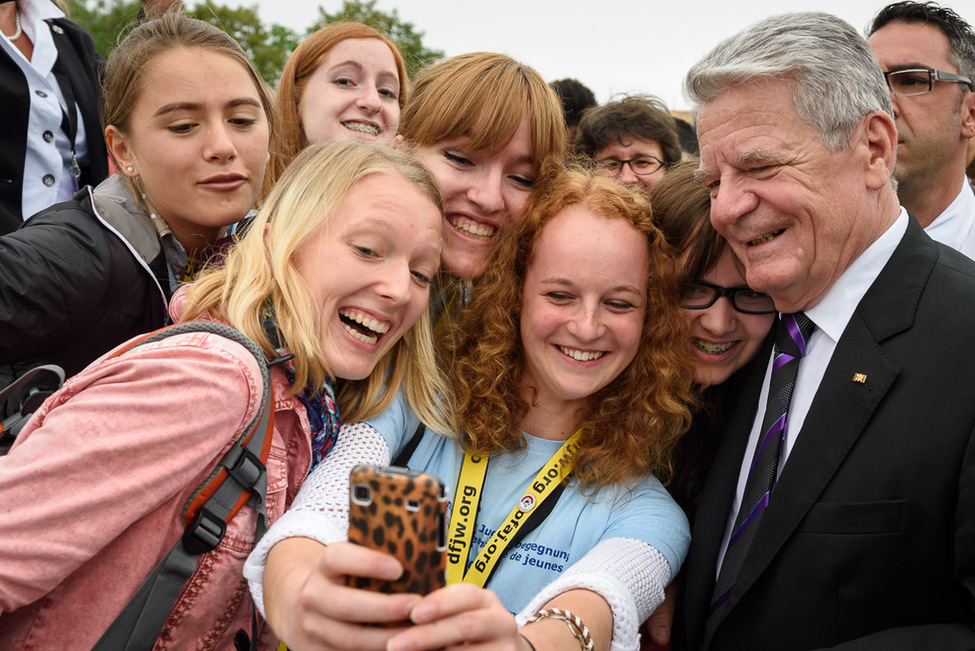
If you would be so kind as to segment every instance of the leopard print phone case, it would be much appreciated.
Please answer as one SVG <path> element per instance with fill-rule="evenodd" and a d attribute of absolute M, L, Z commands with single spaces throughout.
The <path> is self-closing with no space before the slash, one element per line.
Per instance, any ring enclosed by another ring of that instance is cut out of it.
<path fill-rule="evenodd" d="M 445 585 L 445 523 L 447 500 L 442 480 L 435 476 L 402 468 L 358 465 L 350 473 L 349 541 L 387 553 L 397 558 L 405 569 L 402 576 L 394 581 L 355 577 L 349 579 L 349 586 L 384 593 L 413 593 L 425 595 Z"/>

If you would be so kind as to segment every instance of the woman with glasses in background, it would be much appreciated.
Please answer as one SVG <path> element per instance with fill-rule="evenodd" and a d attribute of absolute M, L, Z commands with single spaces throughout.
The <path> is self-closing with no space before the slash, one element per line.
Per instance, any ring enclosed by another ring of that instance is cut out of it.
<path fill-rule="evenodd" d="M 660 100 L 652 97 L 633 95 L 587 110 L 580 121 L 575 142 L 576 152 L 594 159 L 600 171 L 605 175 L 637 188 L 649 188 L 662 178 L 668 167 L 680 161 L 682 156 L 676 125 L 668 110 Z"/>
<path fill-rule="evenodd" d="M 777 312 L 770 295 L 747 288 L 738 260 L 710 223 L 710 191 L 695 180 L 696 159 L 675 164 L 650 193 L 655 221 L 667 240 L 680 254 L 683 264 L 683 291 L 680 303 L 690 323 L 690 347 L 695 363 L 694 381 L 701 388 L 700 401 L 688 431 L 678 444 L 673 463 L 673 477 L 667 488 L 692 522 L 707 476 L 720 446 L 723 431 L 736 405 L 748 370 L 769 336 Z M 643 636 L 642 651 L 660 651 L 669 649 L 670 621 L 674 609 L 664 605 L 642 627 Z M 667 588 L 667 604 L 674 603 L 675 582 Z"/>
<path fill-rule="evenodd" d="M 720 442 L 720 435 L 736 402 L 741 381 L 765 342 L 775 320 L 776 309 L 770 295 L 749 289 L 741 272 L 740 265 L 725 241 L 711 226 L 709 191 L 694 179 L 696 160 L 676 164 L 653 190 L 651 196 L 656 221 L 667 239 L 680 252 L 684 265 L 684 292 L 680 302 L 690 322 L 690 346 L 695 362 L 695 382 L 701 386 L 704 398 L 688 433 L 681 441 L 675 465 L 674 480 L 669 489 L 691 518 L 704 481 Z"/>

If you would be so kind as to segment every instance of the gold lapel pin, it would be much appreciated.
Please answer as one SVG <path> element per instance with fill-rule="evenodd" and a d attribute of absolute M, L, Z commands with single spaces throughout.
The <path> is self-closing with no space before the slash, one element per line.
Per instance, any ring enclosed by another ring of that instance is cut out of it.
<path fill-rule="evenodd" d="M 867 379 L 867 375 L 864 373 L 855 373 L 852 378 L 853 382 L 864 384 Z"/>

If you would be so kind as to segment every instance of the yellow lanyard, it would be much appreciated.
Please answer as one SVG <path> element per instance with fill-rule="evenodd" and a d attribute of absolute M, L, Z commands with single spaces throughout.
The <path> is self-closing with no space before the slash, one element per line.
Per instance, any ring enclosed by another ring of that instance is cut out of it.
<path fill-rule="evenodd" d="M 556 489 L 572 469 L 572 457 L 578 449 L 578 440 L 582 434 L 579 429 L 565 442 L 536 475 L 529 488 L 508 515 L 504 524 L 500 526 L 478 555 L 465 574 L 464 570 L 469 555 L 476 517 L 489 459 L 465 455 L 460 474 L 452 508 L 449 530 L 446 573 L 448 584 L 467 582 L 483 587 L 514 537 L 533 511 Z"/>

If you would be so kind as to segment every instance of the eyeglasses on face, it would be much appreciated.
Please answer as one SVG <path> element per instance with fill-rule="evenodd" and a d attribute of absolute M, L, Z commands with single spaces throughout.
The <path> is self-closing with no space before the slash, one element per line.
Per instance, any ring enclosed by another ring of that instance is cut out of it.
<path fill-rule="evenodd" d="M 925 68 L 917 68 L 892 71 L 883 73 L 892 94 L 903 97 L 920 95 L 932 92 L 935 81 L 966 84 L 970 90 L 975 90 L 971 80 L 963 76 L 935 69 Z"/>
<path fill-rule="evenodd" d="M 628 165 L 634 174 L 640 176 L 648 175 L 656 172 L 666 165 L 664 162 L 653 156 L 648 155 L 626 160 L 621 160 L 614 158 L 606 158 L 598 160 L 596 163 L 599 169 L 615 177 L 621 173 L 624 165 Z"/>
<path fill-rule="evenodd" d="M 698 282 L 687 287 L 681 298 L 680 307 L 687 309 L 708 309 L 721 297 L 728 297 L 736 311 L 747 314 L 772 314 L 777 312 L 772 298 L 768 294 L 750 289 L 746 287 L 734 288 L 726 288 L 702 282 Z"/>

